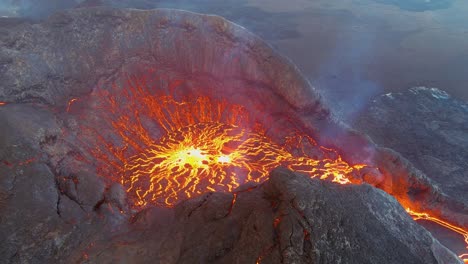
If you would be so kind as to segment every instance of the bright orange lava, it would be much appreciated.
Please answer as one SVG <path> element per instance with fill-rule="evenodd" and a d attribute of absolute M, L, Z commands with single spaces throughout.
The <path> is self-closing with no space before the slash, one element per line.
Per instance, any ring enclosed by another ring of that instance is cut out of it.
<path fill-rule="evenodd" d="M 94 97 L 100 99 L 94 104 L 111 124 L 110 129 L 120 140 L 122 147 L 118 148 L 104 134 L 105 129 L 95 129 L 102 126 L 102 120 L 97 121 L 101 123 L 82 128 L 93 138 L 91 151 L 100 163 L 100 172 L 122 183 L 136 206 L 151 204 L 170 207 L 188 198 L 214 191 L 231 192 L 240 185 L 250 182 L 260 183 L 266 180 L 270 171 L 276 167 L 281 166 L 316 177 L 343 184 L 350 183 L 353 177 L 364 165 L 351 165 L 344 161 L 336 151 L 320 147 L 310 136 L 294 133 L 284 139 L 281 144 L 266 136 L 265 130 L 259 122 L 251 119 L 246 109 L 241 106 L 229 103 L 225 100 L 213 100 L 207 96 L 186 97 L 181 95 L 179 100 L 173 96 L 152 94 L 146 86 L 134 81 L 127 90 L 114 89 L 112 93 L 102 90 Z M 307 154 L 302 145 L 305 143 L 315 149 L 314 157 Z M 152 135 L 153 131 L 159 131 L 159 137 Z M 76 103 L 76 99 L 72 99 L 69 104 Z M 116 172 L 120 175 L 111 175 Z"/>
<path fill-rule="evenodd" d="M 129 81 L 129 86 L 125 89 L 114 88 L 110 91 L 100 90 L 93 97 L 99 99 L 92 104 L 101 111 L 103 117 L 110 125 L 109 129 L 95 127 L 102 127 L 102 119 L 95 126 L 86 125 L 81 129 L 91 137 L 92 154 L 98 162 L 99 172 L 103 175 L 119 181 L 126 187 L 129 196 L 136 206 L 144 206 L 150 204 L 171 207 L 188 198 L 215 191 L 232 192 L 240 185 L 251 182 L 260 183 L 266 180 L 270 171 L 279 166 L 284 166 L 294 171 L 306 173 L 310 176 L 343 184 L 350 184 L 364 165 L 352 165 L 343 160 L 337 151 L 319 146 L 310 136 L 295 132 L 278 142 L 267 136 L 262 125 L 255 120 L 251 120 L 246 109 L 238 105 L 231 104 L 224 100 L 214 100 L 207 96 L 173 96 L 171 91 L 165 94 L 156 94 L 143 84 Z M 415 220 L 422 219 L 432 221 L 464 236 L 468 245 L 468 231 L 423 213 L 416 213 L 408 209 Z M 67 113 L 77 100 L 73 98 L 68 104 Z M 304 149 L 304 144 L 314 149 L 314 154 L 309 154 L 310 149 Z M 109 130 L 116 135 L 110 136 L 103 135 Z M 120 145 L 113 142 L 111 138 L 119 138 Z M 158 137 L 154 135 L 155 131 L 159 131 Z"/>
<path fill-rule="evenodd" d="M 269 171 L 280 165 L 323 179 L 327 179 L 344 184 L 350 182 L 346 176 L 355 170 L 340 158 L 319 160 L 306 157 L 296 157 L 290 153 L 283 147 L 273 142 L 263 135 L 230 125 L 218 123 L 199 123 L 172 132 L 164 136 L 155 144 L 149 146 L 147 150 L 132 157 L 125 166 L 125 173 L 121 183 L 128 187 L 128 192 L 137 194 L 137 205 L 144 205 L 148 203 L 154 203 L 165 206 L 171 206 L 182 200 L 211 191 L 226 191 L 231 192 L 242 184 L 249 182 L 261 183 L 267 179 Z"/>
<path fill-rule="evenodd" d="M 66 111 L 69 112 L 71 108 L 72 104 L 78 100 L 77 98 L 73 98 L 69 100 Z"/>
<path fill-rule="evenodd" d="M 421 213 L 415 212 L 408 208 L 406 208 L 406 211 L 412 216 L 414 220 L 423 220 L 430 221 L 444 227 L 457 233 L 463 236 L 466 246 L 467 251 L 468 249 L 468 231 L 444 221 L 441 220 L 437 218 L 433 217 L 426 213 Z M 463 254 L 459 256 L 465 263 L 468 263 L 468 252 L 467 254 Z"/>

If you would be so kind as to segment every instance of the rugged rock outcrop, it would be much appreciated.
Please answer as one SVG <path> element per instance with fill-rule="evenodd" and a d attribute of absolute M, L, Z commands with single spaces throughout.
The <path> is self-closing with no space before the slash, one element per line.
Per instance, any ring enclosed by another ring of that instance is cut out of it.
<path fill-rule="evenodd" d="M 147 263 L 151 262 L 160 263 L 426 263 L 458 263 L 456 256 L 441 245 L 424 229 L 412 220 L 394 198 L 382 191 L 367 185 L 341 185 L 310 178 L 280 168 L 273 171 L 269 180 L 258 187 L 239 191 L 234 194 L 213 193 L 185 202 L 172 209 L 150 209 L 137 213 L 129 227 L 133 232 L 115 237 L 112 242 L 98 240 L 87 253 L 89 261 L 93 263 Z"/>

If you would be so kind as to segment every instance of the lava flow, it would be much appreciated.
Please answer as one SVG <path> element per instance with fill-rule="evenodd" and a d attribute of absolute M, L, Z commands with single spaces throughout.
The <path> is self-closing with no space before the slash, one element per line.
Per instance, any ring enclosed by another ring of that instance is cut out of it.
<path fill-rule="evenodd" d="M 356 182 L 358 171 L 367 165 L 352 165 L 343 160 L 337 151 L 320 146 L 309 135 L 293 131 L 285 138 L 275 139 L 268 135 L 262 123 L 249 115 L 249 111 L 243 107 L 229 102 L 224 99 L 215 99 L 206 95 L 188 96 L 186 91 L 177 93 L 177 87 L 181 81 L 169 84 L 169 91 L 159 93 L 151 89 L 141 80 L 130 80 L 125 90 L 115 86 L 109 90 L 99 90 L 92 93 L 93 114 L 88 116 L 88 120 L 82 123 L 83 142 L 87 142 L 100 174 L 123 184 L 134 206 L 141 207 L 151 204 L 170 208 L 183 200 L 209 192 L 234 192 L 237 187 L 249 182 L 260 183 L 266 180 L 270 171 L 279 166 L 284 166 L 294 171 L 308 174 L 312 178 L 317 177 L 342 184 Z M 408 209 L 415 220 L 423 219 L 432 221 L 463 235 L 468 244 L 467 231 L 425 214 L 416 213 Z M 73 111 L 72 107 L 82 101 L 73 98 L 68 104 L 67 112 Z"/>
<path fill-rule="evenodd" d="M 468 251 L 468 231 L 463 229 L 463 228 L 453 225 L 445 221 L 439 219 L 435 217 L 433 217 L 426 213 L 423 213 L 415 212 L 408 208 L 406 208 L 407 213 L 412 216 L 414 220 L 424 220 L 432 222 L 450 230 L 463 236 L 467 251 Z M 465 262 L 463 263 L 468 263 L 468 253 L 464 254 L 459 255 L 459 257 Z"/>

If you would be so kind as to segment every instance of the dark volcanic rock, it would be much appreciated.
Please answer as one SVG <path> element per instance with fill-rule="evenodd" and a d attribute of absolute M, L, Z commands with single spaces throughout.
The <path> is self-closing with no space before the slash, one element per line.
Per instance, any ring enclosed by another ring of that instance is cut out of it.
<path fill-rule="evenodd" d="M 368 111 L 362 115 L 356 123 L 355 127 L 370 136 L 379 145 L 394 149 L 400 153 L 419 169 L 427 175 L 440 189 L 444 193 L 467 205 L 468 204 L 468 104 L 454 99 L 440 89 L 417 87 L 401 93 L 393 93 L 380 96 L 373 103 Z"/>
<path fill-rule="evenodd" d="M 455 255 L 442 246 L 428 232 L 413 221 L 395 199 L 384 192 L 367 185 L 341 185 L 310 179 L 306 176 L 297 175 L 284 169 L 277 169 L 270 175 L 270 180 L 258 187 L 250 190 L 236 193 L 235 204 L 232 194 L 214 193 L 185 202 L 172 209 L 149 209 L 138 214 L 129 228 L 134 231 L 117 237 L 112 242 L 100 241 L 88 252 L 90 263 L 257 263 L 320 263 L 461 263 Z"/>
<path fill-rule="evenodd" d="M 298 107 L 312 107 L 318 104 L 312 98 L 319 98 L 287 60 L 279 56 L 270 56 L 274 52 L 257 37 L 217 16 L 199 16 L 189 12 L 172 10 L 135 11 L 101 8 L 92 9 L 79 9 L 54 15 L 42 24 L 20 24 L 8 27 L 0 37 L 0 57 L 2 62 L 0 100 L 10 102 L 32 102 L 65 106 L 70 98 L 89 93 L 99 81 L 104 81 L 116 76 L 122 69 L 136 69 L 133 64 L 146 65 L 176 72 L 187 80 L 202 77 L 206 74 L 213 79 L 233 83 L 242 81 L 248 86 L 248 82 L 275 88 L 277 92 Z"/>
<path fill-rule="evenodd" d="M 11 104 L 0 108 L 0 119 L 4 125 L 0 131 L 0 238 L 0 257 L 3 263 L 43 263 L 60 262 L 61 257 L 70 255 L 86 239 L 99 233 L 100 238 L 106 232 L 98 218 L 93 217 L 92 209 L 85 202 L 99 194 L 96 190 L 100 187 L 85 188 L 81 190 L 81 197 L 86 197 L 82 202 L 59 185 L 60 176 L 51 165 L 53 158 L 44 153 L 44 146 L 51 144 L 62 132 L 52 113 L 46 109 L 34 107 L 29 105 Z M 94 174 L 94 181 L 100 181 Z"/>

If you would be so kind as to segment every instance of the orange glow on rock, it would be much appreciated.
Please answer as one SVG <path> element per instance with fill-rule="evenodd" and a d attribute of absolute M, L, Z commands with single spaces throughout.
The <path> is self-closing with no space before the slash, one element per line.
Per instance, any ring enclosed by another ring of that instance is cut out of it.
<path fill-rule="evenodd" d="M 129 82 L 129 86 L 120 90 L 115 87 L 110 91 L 100 90 L 93 96 L 99 99 L 93 103 L 104 120 L 97 120 L 98 124 L 85 126 L 82 130 L 91 138 L 91 152 L 97 161 L 100 173 L 123 183 L 135 206 L 144 206 L 150 204 L 169 207 L 189 198 L 209 192 L 232 192 L 241 185 L 249 182 L 260 183 L 266 180 L 270 171 L 276 167 L 281 166 L 316 177 L 342 184 L 351 183 L 351 179 L 363 165 L 353 166 L 344 161 L 334 149 L 322 148 L 308 135 L 297 133 L 291 134 L 280 143 L 267 136 L 263 125 L 251 119 L 247 110 L 242 106 L 230 103 L 223 99 L 215 100 L 207 96 L 195 96 L 156 94 L 145 85 L 137 82 Z M 105 129 L 97 129 L 105 123 L 110 124 L 109 128 L 119 140 L 121 147 L 117 147 L 104 133 Z M 317 149 L 315 156 L 308 155 L 302 148 L 304 141 Z M 154 129 L 149 129 L 143 120 L 149 120 Z M 152 135 L 153 131 L 160 131 L 159 137 Z"/>
<path fill-rule="evenodd" d="M 257 132 L 251 132 L 232 125 L 217 123 L 199 123 L 168 134 L 162 137 L 159 142 L 151 145 L 144 151 L 130 158 L 124 168 L 125 173 L 121 181 L 126 186 L 129 193 L 136 194 L 137 205 L 145 205 L 150 202 L 165 206 L 171 206 L 182 200 L 211 191 L 223 191 L 232 192 L 236 188 L 245 183 L 252 182 L 260 183 L 266 180 L 270 171 L 276 167 L 282 165 L 294 170 L 306 173 L 313 177 L 319 177 L 343 184 L 350 182 L 346 175 L 352 173 L 354 168 L 339 158 L 333 160 L 329 159 L 317 160 L 307 157 L 296 157 L 290 153 L 283 147 Z M 229 154 L 222 152 L 228 144 L 236 147 L 230 149 Z"/>
<path fill-rule="evenodd" d="M 69 112 L 70 112 L 70 111 L 72 104 L 78 100 L 78 98 L 73 98 L 68 101 L 68 102 L 66 111 Z"/>

